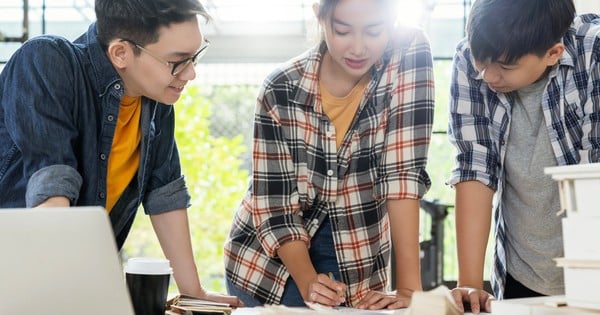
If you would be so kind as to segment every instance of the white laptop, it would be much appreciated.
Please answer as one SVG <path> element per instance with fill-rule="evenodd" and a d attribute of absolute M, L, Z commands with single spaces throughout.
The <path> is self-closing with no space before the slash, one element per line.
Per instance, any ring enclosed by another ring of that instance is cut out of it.
<path fill-rule="evenodd" d="M 113 234 L 106 211 L 100 207 L 73 207 L 68 208 L 18 209 L 0 209 L 0 314 L 22 314 L 101 315 L 113 314 L 134 315 L 133 310 L 126 285 Z"/>

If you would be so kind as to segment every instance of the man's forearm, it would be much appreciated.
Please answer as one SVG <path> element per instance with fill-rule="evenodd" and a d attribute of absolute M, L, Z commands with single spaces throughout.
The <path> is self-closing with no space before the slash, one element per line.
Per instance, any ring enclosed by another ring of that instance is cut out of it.
<path fill-rule="evenodd" d="M 492 203 L 493 193 L 491 189 L 477 181 L 471 181 L 456 184 L 456 206 L 455 210 L 456 220 L 456 227 L 457 249 L 459 271 L 458 280 L 458 286 L 478 288 L 483 288 L 483 271 L 485 259 L 485 255 L 491 224 Z"/>
<path fill-rule="evenodd" d="M 56 197 L 51 197 L 47 199 L 43 202 L 36 206 L 40 208 L 45 207 L 68 207 L 70 206 L 70 202 L 68 198 L 61 196 L 54 196 Z"/>
<path fill-rule="evenodd" d="M 173 269 L 173 275 L 179 289 L 180 293 L 189 295 L 202 297 L 205 293 L 200 284 L 197 268 L 194 260 L 191 242 L 187 213 L 186 209 L 181 209 L 150 216 L 152 224 L 166 258 L 170 260 L 171 266 Z"/>

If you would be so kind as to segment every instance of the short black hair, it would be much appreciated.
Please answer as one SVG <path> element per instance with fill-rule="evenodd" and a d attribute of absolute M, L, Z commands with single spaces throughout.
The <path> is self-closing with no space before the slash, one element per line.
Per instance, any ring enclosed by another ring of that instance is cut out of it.
<path fill-rule="evenodd" d="M 534 54 L 541 57 L 547 50 L 560 41 L 572 23 L 576 13 L 574 4 L 572 0 L 475 0 L 468 19 L 467 30 L 467 36 L 473 58 L 478 61 L 484 61 L 489 60 L 494 62 L 502 58 L 502 62 L 513 63 L 518 59 L 527 54 Z"/>
<path fill-rule="evenodd" d="M 125 38 L 134 41 L 142 46 L 158 41 L 158 29 L 163 26 L 167 26 L 173 23 L 179 23 L 194 19 L 198 15 L 204 17 L 207 21 L 211 18 L 201 3 L 197 0 L 95 0 L 96 24 L 99 43 L 106 49 L 111 40 L 119 38 Z"/>

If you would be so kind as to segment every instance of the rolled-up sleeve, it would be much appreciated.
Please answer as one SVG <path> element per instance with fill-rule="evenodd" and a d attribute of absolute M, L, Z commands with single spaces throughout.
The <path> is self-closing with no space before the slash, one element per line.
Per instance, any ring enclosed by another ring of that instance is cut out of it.
<path fill-rule="evenodd" d="M 23 176 L 30 179 L 25 196 L 25 202 L 28 207 L 35 207 L 51 196 L 66 196 L 73 205 L 77 202 L 83 180 L 77 170 L 79 165 L 73 144 L 78 137 L 76 109 L 77 101 L 72 90 L 75 85 L 71 73 L 78 72 L 77 66 L 67 52 L 71 49 L 63 40 L 47 37 L 38 37 L 27 42 L 12 56 L 11 61 L 3 71 L 4 85 L 1 89 L 3 117 L 7 133 L 22 156 Z M 48 71 L 48 65 L 52 65 L 53 69 L 60 69 L 63 74 L 59 75 L 54 71 Z M 27 89 L 27 93 L 23 93 L 23 89 Z"/>
<path fill-rule="evenodd" d="M 300 205 L 295 170 L 291 155 L 287 145 L 277 111 L 275 96 L 267 92 L 259 100 L 255 117 L 255 131 L 253 157 L 253 183 L 252 187 L 253 201 L 252 213 L 254 224 L 257 228 L 257 237 L 268 256 L 274 257 L 283 243 L 296 240 L 304 241 L 308 245 L 310 241 L 308 234 L 298 213 Z"/>
<path fill-rule="evenodd" d="M 498 188 L 498 173 L 500 166 L 500 157 L 497 142 L 500 137 L 502 124 L 506 124 L 507 118 L 497 106 L 487 104 L 481 91 L 481 80 L 475 80 L 472 76 L 473 67 L 470 63 L 469 51 L 465 48 L 466 42 L 462 42 L 459 46 L 454 58 L 450 98 L 450 117 L 448 133 L 449 140 L 456 147 L 455 166 L 447 183 L 451 185 L 467 181 L 478 181 L 494 190 Z"/>
<path fill-rule="evenodd" d="M 147 195 L 144 202 L 144 209 L 147 214 L 158 214 L 178 209 L 187 209 L 190 205 L 190 197 L 183 175 L 181 177 L 172 182 L 151 191 Z"/>
<path fill-rule="evenodd" d="M 154 116 L 156 117 L 154 121 L 156 133 L 151 140 L 154 150 L 151 154 L 147 175 L 149 179 L 146 192 L 143 201 L 144 210 L 146 214 L 158 214 L 179 209 L 187 209 L 190 205 L 191 198 L 186 183 L 185 178 L 182 174 L 178 147 L 175 140 L 175 112 L 172 105 L 168 105 L 158 104 Z"/>
<path fill-rule="evenodd" d="M 408 46 L 404 53 L 392 59 L 384 76 L 393 76 L 393 86 L 389 108 L 385 145 L 379 169 L 379 175 L 374 188 L 375 199 L 419 199 L 427 192 L 431 184 L 429 177 L 425 170 L 432 128 L 434 109 L 434 88 L 433 63 L 429 44 L 422 31 L 417 31 L 410 42 L 403 44 Z"/>
<path fill-rule="evenodd" d="M 67 165 L 52 165 L 39 170 L 32 175 L 27 185 L 26 202 L 26 207 L 36 207 L 47 199 L 56 196 L 63 196 L 69 199 L 71 206 L 76 204 L 82 184 L 82 178 L 78 172 L 73 168 Z"/>

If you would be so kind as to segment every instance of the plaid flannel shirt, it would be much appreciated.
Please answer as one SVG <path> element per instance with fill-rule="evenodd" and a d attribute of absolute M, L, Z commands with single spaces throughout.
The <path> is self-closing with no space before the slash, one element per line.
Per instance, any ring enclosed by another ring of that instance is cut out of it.
<path fill-rule="evenodd" d="M 506 260 L 504 246 L 506 239 L 501 199 L 504 183 L 504 162 L 509 132 L 511 107 L 514 103 L 514 93 L 497 93 L 488 88 L 473 65 L 468 43 L 465 39 L 459 44 L 454 59 L 450 105 L 449 139 L 457 149 L 456 166 L 449 181 L 451 185 L 466 181 L 479 181 L 495 191 L 494 206 L 494 231 L 495 237 L 494 260 L 492 274 L 492 288 L 497 298 L 503 298 L 506 273 Z M 589 14 L 577 17 L 563 39 L 565 51 L 558 63 L 550 72 L 547 87 L 543 94 L 542 104 L 546 128 L 551 141 L 553 151 L 559 165 L 600 162 L 600 16 Z"/>
<path fill-rule="evenodd" d="M 310 246 L 310 239 L 327 216 L 331 220 L 334 243 L 342 281 L 348 285 L 347 304 L 354 305 L 370 290 L 384 290 L 388 288 L 390 244 L 390 229 L 385 204 L 385 199 L 419 199 L 429 189 L 430 181 L 425 170 L 433 117 L 434 89 L 432 62 L 429 44 L 423 33 L 413 29 L 401 29 L 391 40 L 382 57 L 371 69 L 371 78 L 354 120 L 340 147 L 336 149 L 335 128 L 323 111 L 318 86 L 319 67 L 326 47 L 323 43 L 279 68 L 266 78 L 259 94 L 254 123 L 253 176 L 250 187 L 235 215 L 231 232 L 225 246 L 225 260 L 227 276 L 236 285 L 265 303 L 279 303 L 289 273 L 275 253 L 284 242 L 299 240 Z"/>

